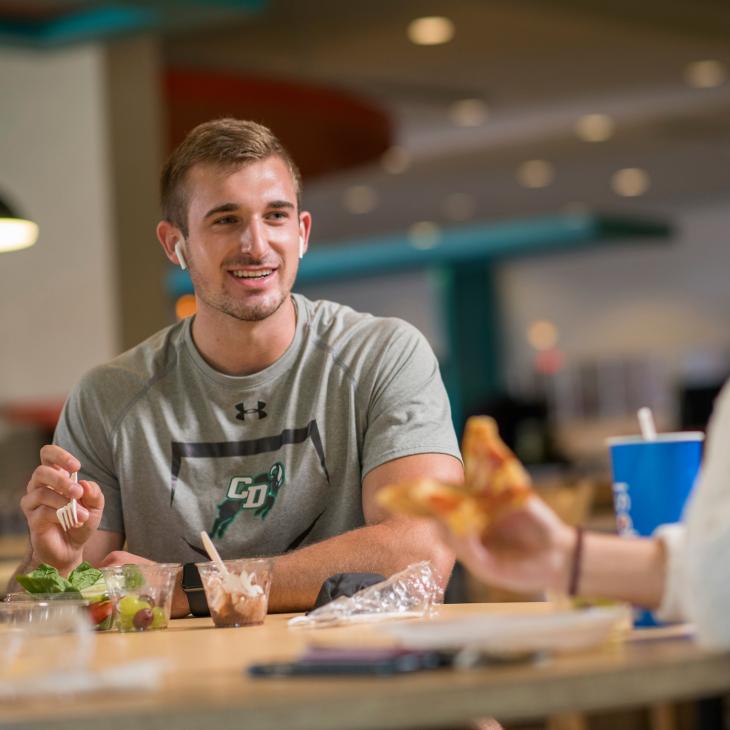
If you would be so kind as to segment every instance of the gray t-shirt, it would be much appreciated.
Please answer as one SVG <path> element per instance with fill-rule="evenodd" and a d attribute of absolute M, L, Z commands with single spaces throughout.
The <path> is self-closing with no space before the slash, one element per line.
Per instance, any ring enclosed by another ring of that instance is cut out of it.
<path fill-rule="evenodd" d="M 199 532 L 207 529 L 225 558 L 278 554 L 364 526 L 361 480 L 372 469 L 394 458 L 423 453 L 459 454 L 446 395 L 433 352 L 419 331 L 399 319 L 377 318 L 328 301 L 313 301 L 293 294 L 297 312 L 296 335 L 286 352 L 271 366 L 253 375 L 237 377 L 222 374 L 206 364 L 192 341 L 190 319 L 174 324 L 110 362 L 87 373 L 68 397 L 54 439 L 82 462 L 80 477 L 98 482 L 106 499 L 101 528 L 126 534 L 128 550 L 156 561 L 192 561 L 204 555 Z"/>

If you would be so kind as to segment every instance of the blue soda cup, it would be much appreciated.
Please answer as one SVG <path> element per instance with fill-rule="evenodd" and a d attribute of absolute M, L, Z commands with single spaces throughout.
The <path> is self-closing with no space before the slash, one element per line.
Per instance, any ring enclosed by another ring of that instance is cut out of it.
<path fill-rule="evenodd" d="M 700 432 L 659 433 L 654 440 L 647 440 L 641 436 L 608 438 L 608 443 L 611 459 L 613 482 L 613 493 L 618 533 L 623 536 L 638 536 L 649 537 L 659 525 L 680 521 L 685 504 L 694 484 L 700 467 L 704 434 Z M 656 622 L 649 611 L 637 611 L 635 618 L 635 626 L 657 626 Z"/>

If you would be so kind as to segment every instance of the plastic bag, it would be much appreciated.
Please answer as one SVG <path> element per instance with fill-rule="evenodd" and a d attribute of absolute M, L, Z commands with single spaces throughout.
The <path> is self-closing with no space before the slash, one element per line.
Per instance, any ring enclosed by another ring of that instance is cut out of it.
<path fill-rule="evenodd" d="M 440 578 L 428 560 L 411 565 L 402 571 L 381 582 L 363 589 L 350 597 L 340 597 L 312 611 L 305 616 L 300 616 L 289 620 L 288 625 L 292 627 L 326 627 L 345 624 L 373 622 L 394 619 L 429 616 L 436 612 L 436 607 L 443 602 L 443 590 L 440 584 Z"/>

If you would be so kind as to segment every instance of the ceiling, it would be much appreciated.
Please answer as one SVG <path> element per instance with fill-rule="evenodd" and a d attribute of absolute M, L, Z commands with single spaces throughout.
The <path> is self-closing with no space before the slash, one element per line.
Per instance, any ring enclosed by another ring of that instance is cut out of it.
<path fill-rule="evenodd" d="M 337 0 L 270 0 L 266 8 L 235 28 L 219 28 L 169 39 L 164 50 L 170 65 L 232 71 L 327 85 L 354 92 L 387 110 L 394 122 L 394 142 L 407 148 L 413 162 L 401 175 L 384 173 L 378 161 L 309 182 L 305 187 L 305 203 L 314 212 L 317 240 L 365 236 L 406 229 L 414 222 L 426 220 L 449 226 L 471 213 L 473 221 L 556 212 L 567 206 L 664 213 L 683 205 L 725 198 L 730 188 L 730 83 L 707 89 L 690 88 L 683 77 L 687 63 L 712 58 L 730 65 L 730 2 L 707 0 L 646 0 L 642 2 L 583 0 L 454 0 L 435 2 L 372 0 L 368 3 L 342 3 Z M 423 15 L 449 15 L 456 29 L 452 42 L 436 46 L 415 46 L 406 39 L 408 21 Z M 600 144 L 581 141 L 573 131 L 577 118 L 588 113 L 612 114 L 616 124 L 614 137 Z M 648 173 L 651 187 L 639 198 L 622 198 L 610 188 L 611 175 L 624 167 L 640 167 Z M 449 107 L 466 97 L 480 99 L 487 103 L 488 117 L 483 124 L 467 129 L 450 122 Z M 554 181 L 542 189 L 526 189 L 515 178 L 518 165 L 534 158 L 553 163 Z M 370 186 L 372 211 L 353 215 L 341 205 L 347 187 L 362 185 Z"/>
<path fill-rule="evenodd" d="M 304 202 L 314 215 L 316 240 L 336 240 L 403 231 L 418 220 L 448 225 L 562 211 L 565 207 L 667 214 L 679 207 L 726 199 L 730 185 L 730 81 L 715 88 L 691 88 L 683 78 L 690 62 L 714 58 L 730 67 L 730 4 L 723 0 L 446 0 L 371 0 L 367 3 L 344 3 L 339 0 L 272 0 L 248 3 L 228 1 L 228 5 L 248 6 L 235 16 L 214 16 L 188 27 L 172 24 L 163 39 L 163 58 L 170 69 L 254 77 L 335 90 L 358 98 L 389 117 L 392 142 L 406 149 L 412 163 L 400 174 L 386 173 L 378 160 L 306 180 Z M 440 46 L 416 46 L 408 41 L 405 30 L 413 17 L 445 14 L 454 22 L 454 39 Z M 587 113 L 611 114 L 616 132 L 607 142 L 582 142 L 573 131 L 577 118 Z M 619 168 L 645 169 L 650 183 L 646 194 L 633 198 L 620 197 L 611 189 L 611 177 Z M 550 162 L 555 179 L 545 187 L 530 190 L 519 183 L 515 173 L 522 162 L 535 159 Z M 480 99 L 488 106 L 484 123 L 466 128 L 451 123 L 450 105 L 462 99 Z M 305 108 L 291 104 L 291 124 L 306 133 L 310 120 Z M 35 0 L 21 5 L 54 7 L 74 5 L 68 0 Z M 348 211 L 342 201 L 359 193 L 360 214 Z M 158 4 L 167 8 L 207 4 L 190 1 Z M 20 4 L 0 1 L 0 26 L 9 8 Z M 351 186 L 367 186 L 367 190 L 348 191 Z"/>

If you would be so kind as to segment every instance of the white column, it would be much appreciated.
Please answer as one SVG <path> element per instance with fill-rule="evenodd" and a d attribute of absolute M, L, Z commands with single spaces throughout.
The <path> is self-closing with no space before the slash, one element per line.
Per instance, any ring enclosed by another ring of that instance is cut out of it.
<path fill-rule="evenodd" d="M 23 251 L 0 254 L 0 402 L 64 396 L 83 371 L 117 353 L 118 345 L 115 279 L 113 273 L 113 232 L 111 227 L 110 184 L 104 75 L 104 51 L 101 46 L 86 45 L 68 50 L 41 52 L 0 48 L 0 194 L 41 227 L 37 245 Z"/>

